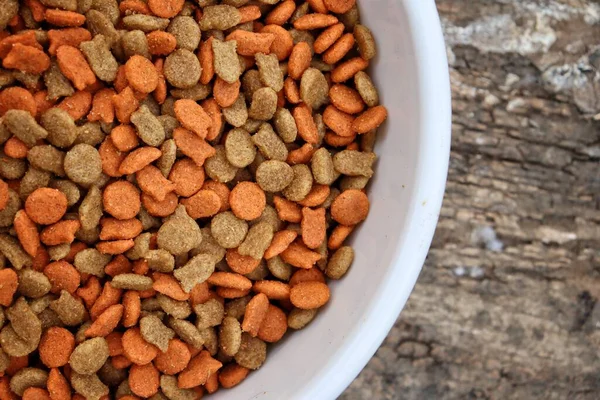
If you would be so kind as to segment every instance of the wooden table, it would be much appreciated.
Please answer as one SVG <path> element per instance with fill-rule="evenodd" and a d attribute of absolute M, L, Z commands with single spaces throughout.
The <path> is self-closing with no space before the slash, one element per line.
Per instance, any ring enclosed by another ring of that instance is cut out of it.
<path fill-rule="evenodd" d="M 600 399 L 600 253 L 600 2 L 580 0 L 438 0 L 450 60 L 453 98 L 453 134 L 449 179 L 441 216 L 430 254 L 411 299 L 392 331 L 368 366 L 340 398 L 345 400 L 386 399 Z"/>

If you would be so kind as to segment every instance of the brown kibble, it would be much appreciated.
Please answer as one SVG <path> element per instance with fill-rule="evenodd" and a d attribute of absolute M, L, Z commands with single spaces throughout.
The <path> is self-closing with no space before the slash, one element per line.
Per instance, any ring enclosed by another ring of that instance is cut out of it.
<path fill-rule="evenodd" d="M 341 193 L 333 202 L 331 206 L 331 214 L 333 219 L 343 225 L 354 225 L 366 219 L 369 209 L 369 201 L 365 193 L 360 190 L 350 189 Z"/>
<path fill-rule="evenodd" d="M 356 40 L 361 57 L 366 60 L 370 60 L 376 56 L 376 48 L 374 39 L 370 30 L 363 25 L 355 24 L 353 33 Z"/>
<path fill-rule="evenodd" d="M 140 319 L 140 331 L 142 336 L 145 341 L 157 347 L 162 352 L 168 351 L 169 341 L 174 338 L 175 332 L 164 325 L 161 319 L 154 315 L 149 314 Z"/>
<path fill-rule="evenodd" d="M 241 14 L 238 9 L 229 5 L 221 4 L 223 5 L 212 5 L 203 8 L 202 13 L 203 11 L 202 18 L 198 21 L 201 31 L 213 30 L 226 30 L 239 24 L 241 20 Z"/>
<path fill-rule="evenodd" d="M 231 40 L 224 42 L 213 38 L 211 42 L 214 56 L 214 67 L 216 75 L 217 75 L 227 83 L 232 84 L 239 80 L 239 78 L 243 72 L 238 59 L 236 51 L 237 43 L 235 40 Z"/>
<path fill-rule="evenodd" d="M 89 375 L 98 371 L 109 357 L 108 345 L 105 339 L 101 337 L 97 337 L 85 341 L 76 346 L 71 354 L 69 360 L 69 364 L 74 371 L 80 374 Z"/>
<path fill-rule="evenodd" d="M 166 59 L 164 65 L 164 75 L 167 81 L 176 88 L 189 88 L 194 86 L 200 80 L 201 68 L 198 58 L 193 53 L 188 50 L 182 49 L 178 49 L 171 53 Z"/>
<path fill-rule="evenodd" d="M 355 86 L 360 95 L 362 99 L 369 107 L 373 107 L 377 106 L 379 102 L 379 98 L 377 90 L 374 85 L 367 73 L 360 71 L 355 74 L 354 79 Z"/>
<path fill-rule="evenodd" d="M 239 350 L 234 357 L 236 362 L 241 366 L 253 370 L 258 369 L 264 362 L 266 358 L 266 343 L 259 339 L 251 336 L 247 333 L 242 333 L 242 342 Z"/>
<path fill-rule="evenodd" d="M 65 195 L 58 190 L 49 188 L 41 188 L 36 190 L 30 195 L 29 195 L 25 203 L 25 210 L 30 218 L 37 223 L 47 225 L 52 224 L 60 220 L 67 210 L 67 199 Z"/>
<path fill-rule="evenodd" d="M 298 330 L 303 328 L 307 325 L 313 320 L 317 313 L 318 309 L 310 309 L 306 310 L 298 308 L 294 308 L 288 315 L 288 326 L 294 330 Z"/>

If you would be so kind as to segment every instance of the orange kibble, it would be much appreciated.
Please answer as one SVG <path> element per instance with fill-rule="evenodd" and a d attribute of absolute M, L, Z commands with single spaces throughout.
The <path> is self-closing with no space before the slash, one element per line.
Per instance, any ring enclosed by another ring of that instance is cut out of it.
<path fill-rule="evenodd" d="M 175 190 L 175 184 L 165 178 L 158 168 L 152 165 L 148 165 L 136 173 L 136 180 L 140 189 L 145 193 L 150 195 L 159 201 L 163 201 L 167 195 Z"/>
<path fill-rule="evenodd" d="M 174 213 L 177 207 L 178 203 L 178 196 L 173 192 L 168 193 L 163 201 L 158 201 L 151 196 L 143 193 L 141 197 L 143 206 L 147 210 L 150 215 L 158 217 L 165 217 L 170 215 Z"/>
<path fill-rule="evenodd" d="M 353 136 L 356 132 L 353 127 L 354 118 L 350 115 L 339 110 L 335 107 L 331 105 L 328 105 L 322 115 L 324 123 L 335 133 L 340 136 L 347 137 Z"/>
<path fill-rule="evenodd" d="M 211 374 L 219 370 L 222 366 L 221 362 L 211 357 L 209 351 L 203 350 L 196 356 L 192 358 L 185 370 L 180 373 L 178 377 L 178 386 L 183 389 L 187 389 L 205 384 Z"/>
<path fill-rule="evenodd" d="M 9 188 L 8 184 L 1 179 L 0 180 L 0 210 L 3 210 L 7 206 L 9 198 Z"/>
<path fill-rule="evenodd" d="M 143 93 L 150 93 L 155 90 L 158 84 L 158 75 L 155 67 L 149 59 L 139 55 L 132 55 L 127 61 L 125 65 L 125 74 L 130 87 L 134 90 Z"/>
<path fill-rule="evenodd" d="M 36 109 L 37 115 L 41 115 L 51 108 L 55 106 L 56 100 L 47 98 L 48 94 L 47 90 L 42 90 L 34 93 L 34 99 L 36 103 Z"/>
<path fill-rule="evenodd" d="M 224 272 L 215 272 L 208 278 L 207 282 L 213 285 L 236 289 L 241 290 L 246 290 L 252 288 L 252 282 L 247 278 L 242 275 L 234 273 Z"/>
<path fill-rule="evenodd" d="M 269 306 L 269 299 L 265 294 L 259 293 L 250 300 L 246 307 L 243 321 L 241 325 L 243 331 L 256 338 L 256 336 L 265 317 Z"/>
<path fill-rule="evenodd" d="M 157 292 L 161 293 L 175 300 L 182 301 L 186 301 L 189 299 L 190 295 L 183 290 L 178 280 L 171 275 L 155 273 L 154 278 L 153 289 Z"/>
<path fill-rule="evenodd" d="M 204 282 L 194 286 L 190 293 L 190 301 L 193 306 L 197 304 L 202 304 L 214 297 L 214 293 L 209 290 L 208 282 Z"/>
<path fill-rule="evenodd" d="M 322 58 L 325 63 L 330 64 L 335 64 L 345 56 L 354 46 L 355 42 L 354 35 L 351 33 L 347 33 L 341 37 L 323 54 Z"/>
<path fill-rule="evenodd" d="M 146 35 L 149 50 L 152 55 L 160 55 L 164 56 L 169 54 L 175 50 L 177 44 L 175 36 L 170 33 L 156 30 L 151 32 Z"/>
<path fill-rule="evenodd" d="M 92 102 L 92 107 L 87 117 L 88 121 L 101 121 L 108 124 L 113 122 L 114 118 L 114 108 L 112 100 L 113 96 L 117 93 L 112 89 L 102 89 L 94 94 Z"/>
<path fill-rule="evenodd" d="M 72 333 L 66 329 L 59 327 L 50 327 L 42 335 L 39 345 L 39 349 L 40 360 L 49 368 L 61 367 L 67 364 L 75 346 L 75 339 Z"/>
<path fill-rule="evenodd" d="M 139 319 L 141 312 L 141 302 L 139 293 L 134 291 L 127 291 L 123 296 L 123 301 L 122 301 L 124 308 L 123 322 L 123 326 L 128 327 L 132 327 L 136 325 Z"/>
<path fill-rule="evenodd" d="M 290 291 L 290 300 L 294 306 L 303 309 L 313 309 L 318 308 L 326 304 L 330 296 L 330 291 L 328 287 L 325 283 L 314 281 L 308 281 L 299 283 L 292 287 Z"/>
<path fill-rule="evenodd" d="M 280 220 L 294 223 L 298 223 L 302 220 L 301 208 L 297 204 L 282 197 L 275 196 L 273 201 Z"/>
<path fill-rule="evenodd" d="M 124 255 L 118 255 L 105 266 L 104 271 L 109 276 L 114 276 L 125 273 L 130 273 L 132 270 L 132 264 Z"/>
<path fill-rule="evenodd" d="M 366 194 L 360 190 L 353 189 L 346 190 L 336 197 L 331 206 L 331 215 L 333 219 L 343 225 L 354 225 L 366 219 L 369 210 L 370 204 Z"/>
<path fill-rule="evenodd" d="M 281 282 L 277 281 L 262 280 L 254 283 L 253 287 L 253 291 L 264 294 L 271 300 L 285 300 L 289 299 L 290 291 L 290 286 L 286 283 Z"/>
<path fill-rule="evenodd" d="M 279 308 L 273 305 L 269 304 L 269 306 L 265 316 L 258 332 L 258 338 L 268 343 L 274 343 L 279 341 L 283 337 L 287 330 L 288 325 L 287 320 L 287 315 Z"/>
<path fill-rule="evenodd" d="M 97 243 L 96 248 L 99 251 L 103 254 L 107 254 L 114 255 L 121 254 L 127 251 L 133 247 L 135 243 L 131 238 L 127 240 L 120 240 L 101 242 Z"/>
<path fill-rule="evenodd" d="M 102 291 L 102 288 L 99 281 L 97 277 L 91 275 L 88 279 L 84 286 L 78 288 L 76 292 L 78 296 L 82 299 L 85 305 L 88 309 L 91 308 L 99 297 Z"/>
<path fill-rule="evenodd" d="M 133 365 L 129 370 L 128 382 L 130 388 L 133 393 L 144 398 L 147 398 L 157 393 L 160 385 L 159 376 L 159 372 L 152 363 L 144 365 Z"/>
<path fill-rule="evenodd" d="M 114 368 L 119 369 L 124 369 L 129 368 L 132 364 L 132 363 L 127 357 L 123 355 L 119 355 L 111 358 L 111 363 Z"/>
<path fill-rule="evenodd" d="M 326 185 L 314 184 L 309 194 L 302 200 L 297 203 L 301 205 L 307 207 L 315 207 L 319 206 L 325 202 L 329 195 L 331 191 L 330 187 Z"/>
<path fill-rule="evenodd" d="M 33 257 L 32 262 L 32 267 L 35 271 L 39 272 L 43 271 L 44 267 L 50 262 L 50 258 L 49 254 L 46 249 L 42 246 L 40 246 L 35 256 Z"/>
<path fill-rule="evenodd" d="M 264 254 L 264 259 L 270 259 L 282 253 L 296 238 L 298 234 L 294 231 L 290 230 L 281 230 L 283 231 L 276 232 L 269 247 L 267 249 Z"/>
<path fill-rule="evenodd" d="M 76 292 L 79 287 L 81 279 L 79 271 L 71 264 L 63 260 L 57 261 L 49 264 L 44 268 L 43 272 L 50 281 L 52 285 L 51 292 L 59 294 L 63 289 L 72 294 Z"/>
<path fill-rule="evenodd" d="M 103 200 L 104 210 L 116 218 L 123 220 L 134 218 L 138 213 L 141 206 L 139 190 L 134 185 L 127 181 L 116 181 L 106 186 L 103 193 Z"/>
<path fill-rule="evenodd" d="M 15 271 L 11 269 L 8 268 L 0 270 L 0 305 L 7 307 L 11 305 L 14 293 L 16 292 L 18 285 L 18 277 Z"/>
<path fill-rule="evenodd" d="M 11 69 L 16 69 L 22 72 L 34 74 L 40 74 L 45 71 L 50 67 L 50 59 L 43 51 L 36 47 L 24 45 L 20 43 L 14 43 L 10 51 L 3 60 L 2 65 L 4 68 Z"/>
<path fill-rule="evenodd" d="M 216 181 L 212 180 L 208 180 L 203 183 L 202 189 L 214 191 L 219 197 L 221 201 L 221 205 L 220 212 L 226 211 L 230 209 L 229 199 L 230 191 L 226 184 Z"/>
<path fill-rule="evenodd" d="M 112 129 L 110 134 L 110 138 L 113 144 L 119 151 L 123 152 L 127 152 L 136 148 L 139 144 L 139 140 L 135 129 L 130 125 L 119 125 Z"/>
<path fill-rule="evenodd" d="M 78 48 L 81 42 L 92 40 L 92 35 L 87 29 L 81 28 L 66 28 L 68 29 L 50 30 L 48 32 L 48 38 L 50 45 L 48 49 L 48 54 L 55 55 L 58 48 L 64 45 L 72 46 Z"/>
<path fill-rule="evenodd" d="M 65 377 L 63 376 L 58 368 L 52 368 L 49 372 L 46 385 L 49 393 L 52 400 L 71 400 L 71 389 L 69 384 Z"/>
<path fill-rule="evenodd" d="M 195 219 L 210 217 L 217 214 L 221 207 L 221 200 L 218 195 L 218 194 L 211 190 L 200 190 L 192 196 L 186 199 L 183 199 L 180 203 L 184 205 L 189 216 Z"/>
<path fill-rule="evenodd" d="M 259 185 L 253 182 L 240 182 L 232 190 L 229 197 L 229 203 L 234 214 L 239 218 L 246 220 L 252 220 L 260 217 L 266 206 L 266 195 Z"/>
<path fill-rule="evenodd" d="M 343 14 L 347 12 L 356 4 L 356 0 L 322 0 L 326 8 L 333 13 L 339 14 Z"/>
<path fill-rule="evenodd" d="M 148 0 L 148 5 L 153 14 L 157 16 L 163 18 L 172 18 L 176 16 L 183 8 L 184 4 L 184 0 Z"/>
<path fill-rule="evenodd" d="M 320 208 L 313 210 L 307 206 L 302 209 L 302 219 L 301 223 L 302 239 L 306 246 L 312 249 L 318 248 L 325 238 L 326 234 L 326 225 L 325 208 Z"/>
<path fill-rule="evenodd" d="M 234 299 L 243 297 L 249 294 L 250 290 L 249 289 L 245 290 L 236 289 L 232 288 L 218 287 L 216 289 L 216 293 L 220 298 L 227 299 Z"/>
<path fill-rule="evenodd" d="M 108 283 L 103 285 L 102 291 L 94 303 L 90 310 L 90 315 L 93 321 L 109 307 L 113 305 L 118 304 L 123 290 L 114 288 Z"/>
<path fill-rule="evenodd" d="M 316 281 L 324 283 L 326 282 L 325 276 L 318 267 L 313 267 L 309 269 L 300 269 L 295 272 L 291 277 L 288 283 L 291 288 L 301 282 Z"/>
<path fill-rule="evenodd" d="M 142 336 L 139 328 L 130 328 L 123 334 L 122 341 L 124 355 L 132 362 L 137 365 L 145 365 L 150 363 L 158 355 L 158 348 L 144 340 Z"/>
<path fill-rule="evenodd" d="M 168 178 L 175 186 L 174 190 L 179 195 L 185 197 L 190 197 L 202 188 L 205 178 L 204 168 L 198 166 L 189 158 L 177 160 L 171 169 Z"/>
<path fill-rule="evenodd" d="M 332 250 L 336 250 L 341 247 L 345 240 L 350 234 L 353 230 L 355 226 L 337 225 L 331 233 L 328 242 L 328 248 Z"/>
<path fill-rule="evenodd" d="M 194 133 L 182 128 L 176 128 L 173 133 L 173 137 L 177 146 L 181 151 L 184 154 L 193 160 L 198 166 L 202 166 L 207 158 L 214 156 L 217 151 L 204 140 Z"/>
<path fill-rule="evenodd" d="M 174 375 L 184 370 L 187 366 L 191 358 L 191 355 L 188 347 L 185 343 L 178 339 L 171 339 L 166 352 L 159 352 L 154 362 L 157 369 L 163 373 L 169 375 Z"/>
<path fill-rule="evenodd" d="M 0 58 L 5 58 L 9 53 L 12 49 L 15 44 L 21 44 L 21 45 L 33 47 L 39 50 L 43 50 L 43 47 L 38 43 L 34 30 L 28 30 L 21 32 L 2 38 L 0 41 Z"/>
<path fill-rule="evenodd" d="M 19 210 L 15 216 L 13 224 L 17 234 L 17 236 L 24 250 L 33 257 L 36 255 L 40 246 L 40 239 L 36 224 L 30 219 L 24 210 Z"/>
<path fill-rule="evenodd" d="M 98 149 L 100 156 L 102 165 L 102 169 L 105 174 L 111 177 L 118 177 L 122 175 L 119 171 L 120 165 L 125 158 L 126 157 L 126 153 L 121 152 L 113 143 L 110 137 L 104 140 L 101 144 Z"/>
<path fill-rule="evenodd" d="M 239 7 L 238 10 L 240 12 L 241 16 L 240 24 L 241 24 L 259 19 L 261 17 L 261 13 L 260 8 L 256 5 L 245 5 L 247 6 Z"/>
<path fill-rule="evenodd" d="M 125 15 L 138 14 L 151 15 L 152 13 L 147 5 L 148 4 L 141 0 L 124 0 L 119 3 L 119 10 L 121 14 Z"/>
<path fill-rule="evenodd" d="M 332 70 L 330 75 L 332 82 L 337 83 L 344 82 L 353 77 L 358 72 L 368 68 L 369 62 L 359 57 L 356 57 L 339 64 Z"/>
<path fill-rule="evenodd" d="M 204 386 L 204 388 L 207 392 L 207 393 L 211 394 L 217 391 L 219 387 L 219 383 L 218 378 L 219 372 L 217 371 L 211 374 L 210 374 Z"/>
<path fill-rule="evenodd" d="M 202 101 L 201 105 L 202 107 L 211 119 L 211 125 L 208 130 L 208 133 L 205 140 L 213 140 L 221 133 L 223 125 L 223 117 L 221 112 L 221 108 L 214 98 L 209 98 Z"/>
<path fill-rule="evenodd" d="M 281 253 L 281 258 L 286 262 L 296 267 L 301 268 L 308 269 L 312 268 L 317 261 L 321 259 L 321 255 L 320 254 L 309 249 L 302 243 L 296 241 L 288 246 L 288 248 Z"/>
<path fill-rule="evenodd" d="M 84 24 L 87 18 L 83 15 L 75 12 L 57 9 L 47 9 L 45 12 L 45 18 L 47 22 L 53 25 L 63 27 L 78 27 Z"/>
<path fill-rule="evenodd" d="M 29 387 L 24 391 L 21 399 L 24 400 L 52 400 L 50 397 L 49 393 L 45 389 L 34 387 Z"/>
<path fill-rule="evenodd" d="M 334 106 L 341 111 L 350 114 L 356 114 L 362 112 L 365 106 L 360 95 L 356 90 L 341 84 L 334 84 L 329 91 L 329 97 L 333 106 Z"/>
<path fill-rule="evenodd" d="M 307 143 L 314 144 L 318 143 L 318 139 L 319 135 L 317 127 L 313 119 L 312 114 L 310 107 L 303 103 L 294 108 L 292 114 L 297 125 L 298 133 L 302 139 L 306 141 Z"/>
<path fill-rule="evenodd" d="M 232 271 L 243 275 L 248 274 L 255 270 L 258 266 L 260 264 L 260 260 L 255 259 L 249 256 L 240 255 L 237 249 L 228 249 L 226 253 L 226 261 Z"/>
<path fill-rule="evenodd" d="M 39 224 L 49 225 L 55 223 L 61 219 L 67 210 L 67 198 L 62 192 L 56 189 L 46 188 L 39 188 L 29 195 L 25 202 L 25 211 L 31 220 Z"/>
<path fill-rule="evenodd" d="M 277 5 L 274 9 L 270 11 L 268 15 L 266 16 L 265 21 L 267 24 L 282 25 L 286 23 L 290 19 L 296 8 L 296 3 L 292 0 L 285 0 Z"/>
<path fill-rule="evenodd" d="M 36 117 L 37 106 L 34 98 L 30 92 L 23 88 L 14 86 L 16 87 L 10 87 L 0 91 L 0 117 L 4 115 L 8 110 L 15 109 L 28 111 L 32 116 Z"/>
<path fill-rule="evenodd" d="M 104 337 L 111 333 L 115 329 L 119 323 L 123 315 L 124 306 L 120 304 L 116 304 L 107 308 L 92 324 L 85 332 L 85 337 Z"/>
<path fill-rule="evenodd" d="M 300 42 L 294 46 L 290 55 L 288 63 L 288 75 L 293 79 L 297 80 L 301 78 L 304 72 L 310 65 L 312 58 L 311 50 L 309 44 L 305 42 Z"/>
<path fill-rule="evenodd" d="M 219 375 L 219 382 L 223 388 L 231 388 L 237 385 L 245 379 L 248 375 L 250 371 L 249 369 L 238 365 L 239 364 L 230 364 L 221 369 Z"/>
<path fill-rule="evenodd" d="M 115 357 L 123 354 L 122 338 L 123 334 L 117 331 L 113 331 L 105 337 L 108 346 L 109 356 L 111 357 Z"/>
<path fill-rule="evenodd" d="M 335 134 L 334 132 L 328 131 L 325 135 L 324 140 L 327 144 L 333 147 L 341 147 L 346 146 L 352 143 L 356 138 L 356 134 L 346 137 Z"/>
<path fill-rule="evenodd" d="M 203 139 L 206 138 L 209 129 L 212 123 L 211 119 L 201 106 L 193 100 L 187 99 L 180 99 L 175 102 L 174 107 L 174 111 L 177 118 L 183 127 L 195 133 Z"/>
<path fill-rule="evenodd" d="M 113 82 L 114 89 L 115 89 L 117 93 L 119 93 L 123 91 L 128 85 L 125 69 L 125 65 L 120 65 L 117 70 L 117 73 L 114 81 Z"/>
<path fill-rule="evenodd" d="M 130 122 L 131 114 L 139 108 L 139 102 L 130 86 L 128 86 L 117 94 L 113 96 L 112 100 L 115 111 L 115 114 L 119 122 L 126 124 Z"/>
<path fill-rule="evenodd" d="M 241 84 L 239 80 L 233 83 L 229 83 L 225 81 L 219 77 L 217 77 L 214 84 L 213 89 L 213 95 L 218 105 L 224 108 L 233 105 L 238 98 Z"/>
<path fill-rule="evenodd" d="M 259 33 L 244 31 L 246 30 L 236 29 L 226 37 L 226 40 L 235 40 L 237 43 L 237 51 L 239 55 L 246 56 L 253 56 L 258 53 L 263 53 L 268 54 L 275 39 L 275 34 L 266 32 Z"/>
<path fill-rule="evenodd" d="M 307 14 L 297 19 L 293 24 L 294 28 L 300 30 L 312 30 L 325 28 L 338 23 L 338 19 L 334 16 L 325 14 L 314 13 L 310 14 Z"/>
<path fill-rule="evenodd" d="M 19 398 L 15 393 L 11 391 L 9 383 L 10 381 L 10 377 L 8 376 L 4 376 L 0 377 L 0 399 L 5 400 L 19 400 Z"/>
<path fill-rule="evenodd" d="M 46 245 L 50 246 L 73 242 L 75 238 L 75 234 L 79 229 L 81 225 L 78 220 L 63 220 L 44 228 L 40 234 L 40 241 Z"/>
<path fill-rule="evenodd" d="M 288 101 L 293 104 L 299 104 L 302 100 L 300 96 L 300 91 L 296 82 L 291 77 L 287 77 L 284 81 L 284 87 L 283 89 L 285 97 Z"/>
<path fill-rule="evenodd" d="M 387 117 L 387 109 L 383 106 L 379 105 L 368 109 L 355 119 L 351 127 L 359 134 L 366 133 L 370 131 L 379 127 L 384 121 Z"/>
<path fill-rule="evenodd" d="M 67 45 L 63 45 L 56 50 L 56 55 L 59 67 L 64 76 L 68 78 L 78 90 L 83 90 L 88 86 L 96 82 L 96 77 L 80 50 L 72 46 Z"/>
<path fill-rule="evenodd" d="M 272 45 L 271 43 L 270 52 L 276 54 L 279 61 L 285 60 L 290 54 L 294 45 L 293 39 L 291 35 L 287 30 L 282 27 L 278 25 L 271 24 L 263 27 L 260 31 L 262 33 L 270 33 L 274 35 L 274 39 Z"/>
<path fill-rule="evenodd" d="M 6 141 L 4 145 L 4 154 L 9 157 L 17 159 L 21 159 L 27 157 L 28 148 L 26 144 L 16 137 L 12 137 Z"/>
<path fill-rule="evenodd" d="M 316 12 L 322 14 L 327 14 L 329 13 L 327 8 L 324 3 L 323 0 L 307 0 L 307 2 L 310 6 L 311 9 Z"/>
<path fill-rule="evenodd" d="M 129 153 L 121 163 L 119 170 L 120 173 L 125 175 L 130 174 L 137 172 L 141 170 L 145 167 L 158 159 L 163 154 L 158 148 L 147 146 L 136 149 Z"/>
<path fill-rule="evenodd" d="M 78 120 L 82 118 L 88 114 L 91 108 L 92 104 L 92 94 L 86 91 L 77 91 L 71 96 L 64 99 L 57 107 L 67 112 L 74 120 Z"/>
<path fill-rule="evenodd" d="M 212 44 L 213 38 L 212 36 L 205 40 L 200 43 L 198 56 L 200 64 L 202 68 L 200 79 L 200 83 L 206 85 L 211 81 L 214 76 L 214 54 L 212 48 Z"/>

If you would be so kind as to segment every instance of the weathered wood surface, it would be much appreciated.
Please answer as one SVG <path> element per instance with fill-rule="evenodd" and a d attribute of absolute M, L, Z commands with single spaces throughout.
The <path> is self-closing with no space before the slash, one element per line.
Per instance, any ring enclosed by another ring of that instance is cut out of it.
<path fill-rule="evenodd" d="M 429 257 L 411 299 L 380 350 L 340 399 L 600 399 L 600 2 L 579 0 L 438 0 L 450 58 L 453 98 L 453 136 L 449 180 L 440 222 Z"/>

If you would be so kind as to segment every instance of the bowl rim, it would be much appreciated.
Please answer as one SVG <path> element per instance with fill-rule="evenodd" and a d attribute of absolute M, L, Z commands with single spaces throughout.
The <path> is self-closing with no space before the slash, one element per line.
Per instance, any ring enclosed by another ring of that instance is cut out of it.
<path fill-rule="evenodd" d="M 421 111 L 419 116 L 422 136 L 419 161 L 417 165 L 415 182 L 429 182 L 416 188 L 407 218 L 407 229 L 411 234 L 400 239 L 389 270 L 387 284 L 371 299 L 367 316 L 346 338 L 343 348 L 338 351 L 336 359 L 322 367 L 319 375 L 295 394 L 294 399 L 335 399 L 348 387 L 372 357 L 389 332 L 404 307 L 421 271 L 435 232 L 444 195 L 449 163 L 451 132 L 451 99 L 450 82 L 446 50 L 441 24 L 434 0 L 402 0 L 407 15 L 415 53 L 415 61 L 419 72 L 417 79 Z M 400 261 L 400 249 L 413 249 L 409 255 L 403 254 Z M 378 325 L 378 329 L 371 328 Z"/>

